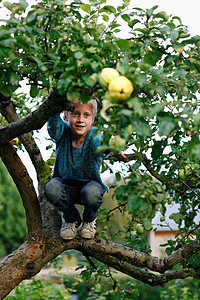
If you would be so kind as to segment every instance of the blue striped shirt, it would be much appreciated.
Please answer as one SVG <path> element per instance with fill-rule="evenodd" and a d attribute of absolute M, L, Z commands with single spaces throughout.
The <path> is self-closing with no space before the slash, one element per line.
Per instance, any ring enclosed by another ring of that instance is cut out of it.
<path fill-rule="evenodd" d="M 104 187 L 104 191 L 108 191 L 108 187 L 103 183 L 100 174 L 100 169 L 102 161 L 102 153 L 95 153 L 95 151 L 101 143 L 101 134 L 93 135 L 95 127 L 91 126 L 82 144 L 78 147 L 73 147 L 73 139 L 72 135 L 71 130 L 67 122 L 63 121 L 60 117 L 59 113 L 50 117 L 47 123 L 47 127 L 49 135 L 53 138 L 56 144 L 56 158 L 54 168 L 53 177 L 60 177 L 64 179 L 70 180 L 91 181 L 95 181 L 99 183 Z"/>

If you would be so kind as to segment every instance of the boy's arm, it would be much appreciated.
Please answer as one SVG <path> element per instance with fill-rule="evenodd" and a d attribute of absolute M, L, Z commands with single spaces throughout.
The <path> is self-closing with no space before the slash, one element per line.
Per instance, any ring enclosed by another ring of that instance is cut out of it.
<path fill-rule="evenodd" d="M 91 145 L 90 145 L 92 149 L 95 154 L 96 155 L 100 155 L 103 159 L 107 159 L 110 155 L 112 153 L 111 150 L 108 150 L 103 153 L 100 152 L 96 153 L 95 153 L 98 147 L 102 145 L 101 138 L 102 140 L 102 133 L 100 133 L 92 137 Z"/>
<path fill-rule="evenodd" d="M 60 114 L 61 113 L 57 113 L 49 118 L 47 124 L 47 129 L 49 134 L 51 138 L 53 138 L 56 142 L 59 141 L 63 133 L 65 126 L 65 124 L 63 120 L 61 119 Z"/>

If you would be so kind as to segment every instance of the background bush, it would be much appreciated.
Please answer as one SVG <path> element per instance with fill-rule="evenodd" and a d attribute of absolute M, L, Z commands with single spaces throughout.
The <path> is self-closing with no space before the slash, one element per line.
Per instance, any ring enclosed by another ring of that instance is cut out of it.
<path fill-rule="evenodd" d="M 0 159 L 0 257 L 6 255 L 16 249 L 20 244 L 24 242 L 26 234 L 26 224 L 25 213 L 19 193 L 12 179 L 2 161 Z"/>

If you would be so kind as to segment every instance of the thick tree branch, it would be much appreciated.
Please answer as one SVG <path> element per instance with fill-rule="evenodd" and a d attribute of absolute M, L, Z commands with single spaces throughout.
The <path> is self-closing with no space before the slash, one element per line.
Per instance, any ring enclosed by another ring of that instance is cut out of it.
<path fill-rule="evenodd" d="M 29 114 L 25 117 L 10 124 L 2 128 L 0 128 L 0 139 L 2 143 L 5 143 L 9 141 L 13 138 L 17 136 L 21 136 L 22 134 L 27 133 L 33 130 L 40 129 L 47 121 L 50 116 L 58 112 L 60 112 L 67 108 L 67 101 L 66 97 L 62 95 L 61 97 L 56 90 L 53 90 L 49 95 L 45 101 L 34 111 Z"/>
<path fill-rule="evenodd" d="M 0 262 L 0 273 L 4 275 L 0 277 L 0 300 L 9 294 L 14 288 L 16 286 L 22 281 L 29 278 L 38 273 L 41 269 L 43 265 L 43 245 L 37 241 L 30 243 L 25 243 L 18 249 L 9 255 Z"/>
<path fill-rule="evenodd" d="M 19 137 L 29 155 L 32 162 L 37 172 L 37 174 L 39 173 L 39 169 L 42 161 L 43 161 L 40 150 L 35 142 L 34 138 L 32 137 L 31 133 L 27 133 L 20 136 Z M 20 118 L 16 112 L 12 102 L 10 100 L 9 105 L 3 106 L 0 107 L 0 111 L 9 123 L 15 122 L 20 120 Z"/>
<path fill-rule="evenodd" d="M 104 255 L 101 260 L 103 262 L 107 265 L 112 267 L 121 272 L 141 281 L 148 284 L 152 286 L 164 286 L 168 281 L 176 279 L 184 279 L 187 277 L 191 276 L 195 276 L 196 274 L 195 270 L 191 268 L 187 269 L 177 270 L 167 272 L 163 274 L 159 274 L 157 273 L 151 272 L 146 268 L 142 269 L 134 266 L 128 263 L 115 258 L 108 255 Z"/>
<path fill-rule="evenodd" d="M 183 279 L 189 276 L 198 276 L 195 270 L 191 268 L 179 270 L 170 270 L 176 265 L 200 250 L 200 244 L 198 239 L 184 246 L 169 256 L 161 259 L 139 251 L 110 242 L 99 239 L 85 240 L 77 236 L 75 239 L 66 242 L 60 238 L 59 232 L 60 224 L 56 223 L 55 226 L 49 227 L 48 225 L 44 230 L 44 241 L 42 245 L 40 242 L 32 242 L 24 244 L 0 263 L 0 273 L 5 272 L 9 267 L 9 279 L 9 286 L 5 286 L 3 278 L 0 281 L 0 294 L 5 296 L 20 282 L 37 274 L 44 265 L 64 251 L 66 250 L 73 249 L 77 250 L 88 256 L 95 258 L 108 265 L 132 277 L 140 280 L 152 286 L 159 285 L 164 286 L 168 281 L 179 278 Z M 46 212 L 46 222 L 48 219 L 48 214 L 51 218 L 53 213 L 56 217 L 55 210 L 51 205 Z M 17 284 L 14 274 L 17 274 Z M 45 205 L 43 209 L 48 209 Z"/>
<path fill-rule="evenodd" d="M 43 232 L 42 227 L 39 204 L 37 199 L 37 195 L 34 188 L 32 180 L 29 175 L 26 169 L 14 148 L 11 143 L 6 144 L 0 144 L 0 155 L 3 161 L 14 181 L 18 189 L 22 199 L 26 214 L 28 230 L 28 240 L 38 240 L 42 239 Z"/>
<path fill-rule="evenodd" d="M 105 255 L 111 256 L 117 258 L 118 260 L 123 261 L 138 267 L 145 267 L 152 271 L 157 271 L 155 272 L 163 273 L 168 270 L 173 268 L 179 263 L 190 257 L 195 253 L 200 252 L 200 238 L 185 245 L 181 248 L 173 252 L 170 256 L 163 258 L 154 257 L 149 254 L 138 251 L 134 249 L 110 242 L 102 240 L 98 242 L 92 240 L 85 242 L 84 247 L 84 251 L 89 255 L 98 259 L 102 261 Z M 93 250 L 95 246 L 95 251 Z"/>

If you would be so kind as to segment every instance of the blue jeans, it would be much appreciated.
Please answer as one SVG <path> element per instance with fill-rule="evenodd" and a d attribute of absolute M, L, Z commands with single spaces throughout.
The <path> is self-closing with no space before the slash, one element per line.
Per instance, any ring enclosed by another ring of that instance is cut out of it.
<path fill-rule="evenodd" d="M 75 206 L 75 204 L 80 204 L 84 206 L 83 220 L 89 222 L 93 221 L 98 215 L 98 210 L 102 203 L 104 198 L 103 199 L 104 189 L 100 184 L 95 181 L 89 181 L 91 182 L 64 180 L 60 177 L 56 177 L 46 184 L 44 192 L 47 199 L 50 203 L 54 205 L 57 209 L 63 213 L 64 218 L 67 223 L 71 223 L 76 221 L 81 224 L 81 218 L 80 214 L 78 210 Z"/>

